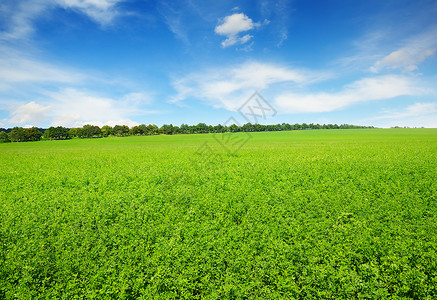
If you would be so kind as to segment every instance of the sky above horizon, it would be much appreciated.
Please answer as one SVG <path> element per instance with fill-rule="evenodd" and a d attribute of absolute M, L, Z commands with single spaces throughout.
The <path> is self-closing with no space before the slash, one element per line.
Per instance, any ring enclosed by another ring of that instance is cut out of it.
<path fill-rule="evenodd" d="M 54 126 L 79 127 L 85 124 L 104 125 L 171 124 L 175 125 L 205 123 L 214 125 L 227 123 L 230 118 L 242 124 L 246 122 L 239 113 L 254 92 L 258 92 L 276 113 L 257 119 L 260 124 L 295 123 L 326 123 L 366 125 L 381 127 L 401 126 L 418 127 L 437 127 L 437 2 L 421 0 L 316 1 L 294 0 L 213 1 L 197 0 L 164 1 L 106 0 L 4 0 L 0 4 L 0 127 L 29 126 L 45 127 Z"/>

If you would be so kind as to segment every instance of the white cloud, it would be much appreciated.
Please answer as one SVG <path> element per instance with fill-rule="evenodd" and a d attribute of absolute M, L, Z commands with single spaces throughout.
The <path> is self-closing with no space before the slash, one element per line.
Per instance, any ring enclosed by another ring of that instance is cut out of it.
<path fill-rule="evenodd" d="M 385 69 L 391 70 L 398 69 L 402 69 L 408 72 L 414 71 L 418 69 L 418 65 L 428 58 L 436 53 L 437 49 L 437 29 L 435 28 L 416 36 L 410 38 L 405 41 L 404 42 L 402 47 L 390 53 L 375 63 L 370 69 L 371 72 L 377 73 Z"/>
<path fill-rule="evenodd" d="M 246 35 L 242 36 L 244 37 L 231 36 L 225 40 L 221 43 L 222 47 L 224 48 L 237 44 L 244 44 L 250 40 L 253 36 L 248 34 Z"/>
<path fill-rule="evenodd" d="M 51 124 L 71 127 L 74 126 L 81 126 L 85 124 L 89 124 L 102 125 L 108 122 L 112 123 L 125 122 L 119 125 L 137 124 L 130 120 L 129 116 L 139 112 L 138 106 L 139 104 L 138 99 L 143 98 L 139 93 L 134 94 L 134 100 L 132 100 L 132 94 L 127 95 L 118 100 L 110 98 L 92 95 L 72 88 L 68 88 L 55 93 L 46 93 L 53 108 L 51 110 Z"/>
<path fill-rule="evenodd" d="M 57 4 L 67 9 L 72 9 L 80 12 L 86 15 L 92 19 L 96 22 L 102 25 L 107 25 L 112 22 L 114 18 L 118 15 L 117 4 L 125 0 L 56 0 Z"/>
<path fill-rule="evenodd" d="M 382 115 L 366 120 L 367 123 L 372 122 L 377 126 L 382 127 L 406 126 L 413 127 L 426 127 L 437 128 L 437 102 L 418 102 L 399 110 L 394 110 L 392 109 L 383 111 Z"/>
<path fill-rule="evenodd" d="M 419 117 L 437 113 L 437 102 L 433 102 L 423 103 L 418 102 L 418 103 L 413 104 L 400 111 L 399 110 L 395 111 L 391 110 L 384 112 L 384 115 L 373 118 L 375 119 L 399 119 L 411 117 Z M 437 117 L 436 122 L 437 124 Z"/>
<path fill-rule="evenodd" d="M 0 40 L 14 40 L 23 38 L 28 36 L 34 31 L 33 24 L 35 19 L 48 9 L 50 2 L 48 1 L 37 1 L 39 0 L 32 1 L 26 0 L 28 1 L 11 1 L 4 3 L 0 12 L 0 26 L 3 21 L 5 30 L 0 33 Z"/>
<path fill-rule="evenodd" d="M 215 33 L 227 36 L 236 35 L 241 32 L 247 31 L 254 28 L 256 26 L 253 22 L 249 17 L 242 13 L 236 13 L 225 17 L 221 25 L 216 26 Z"/>
<path fill-rule="evenodd" d="M 83 79 L 84 76 L 75 71 L 65 70 L 62 69 L 50 64 L 36 60 L 29 56 L 8 47 L 4 47 L 0 46 L 0 81 L 2 82 L 2 86 L 0 86 L 0 90 L 8 88 L 10 83 L 37 82 L 47 82 L 68 83 L 77 82 Z"/>
<path fill-rule="evenodd" d="M 317 75 L 306 71 L 298 70 L 272 64 L 253 62 L 248 62 L 243 64 L 226 68 L 208 70 L 190 74 L 181 78 L 173 80 L 172 84 L 178 94 L 170 100 L 176 102 L 189 98 L 196 98 L 207 102 L 215 107 L 219 107 L 231 110 L 235 110 L 255 91 L 262 91 L 274 84 L 297 85 L 315 81 L 327 75 L 321 73 Z"/>
<path fill-rule="evenodd" d="M 3 21 L 5 30 L 0 33 L 0 40 L 17 40 L 30 37 L 34 30 L 34 23 L 37 19 L 42 17 L 47 11 L 50 11 L 57 7 L 61 7 L 79 12 L 86 15 L 97 23 L 103 26 L 109 25 L 119 13 L 117 9 L 117 4 L 126 0 L 17 0 L 4 3 L 0 11 L 0 19 L 1 17 L 0 26 Z"/>
<path fill-rule="evenodd" d="M 428 57 L 433 55 L 437 50 L 437 48 L 431 49 L 424 49 L 420 50 L 413 48 L 407 48 L 394 51 L 382 59 L 378 61 L 375 65 L 371 67 L 371 71 L 376 73 L 385 68 L 392 69 L 398 69 L 402 68 L 407 71 L 411 72 L 417 70 L 418 68 L 417 64 L 421 63 Z"/>
<path fill-rule="evenodd" d="M 341 109 L 354 104 L 362 102 L 382 100 L 389 99 L 401 96 L 415 96 L 423 94 L 427 92 L 425 89 L 417 86 L 413 79 L 404 76 L 390 75 L 362 79 L 344 87 L 342 91 L 335 93 L 327 93 L 323 92 L 317 93 L 300 94 L 292 93 L 283 93 L 276 97 L 275 103 L 283 113 L 317 113 L 328 112 Z"/>
<path fill-rule="evenodd" d="M 29 102 L 29 103 L 15 107 L 10 108 L 10 112 L 11 118 L 3 121 L 12 124 L 20 125 L 28 123 L 33 123 L 37 124 L 43 122 L 47 117 L 47 113 L 51 106 L 43 106 L 38 104 L 34 102 Z"/>
<path fill-rule="evenodd" d="M 38 103 L 33 101 L 25 104 L 12 106 L 3 109 L 9 112 L 10 118 L 1 120 L 8 126 L 11 127 L 19 125 L 30 124 L 37 126 L 55 126 L 80 127 L 86 124 L 91 124 L 100 126 L 107 125 L 126 125 L 131 126 L 138 125 L 138 123 L 130 119 L 133 115 L 156 113 L 152 111 L 142 111 L 140 107 L 151 102 L 150 96 L 140 93 L 132 93 L 124 95 L 117 99 L 96 95 L 75 89 L 71 88 L 67 88 L 56 92 L 42 92 L 45 96 L 45 100 Z"/>
<path fill-rule="evenodd" d="M 248 16 L 243 13 L 234 13 L 234 14 L 227 16 L 222 20 L 221 24 L 215 27 L 215 33 L 220 35 L 228 37 L 221 43 L 223 48 L 225 48 L 237 44 L 244 44 L 248 42 L 254 36 L 247 34 L 240 37 L 239 34 L 253 29 L 257 27 L 261 26 L 260 23 L 254 23 Z"/>

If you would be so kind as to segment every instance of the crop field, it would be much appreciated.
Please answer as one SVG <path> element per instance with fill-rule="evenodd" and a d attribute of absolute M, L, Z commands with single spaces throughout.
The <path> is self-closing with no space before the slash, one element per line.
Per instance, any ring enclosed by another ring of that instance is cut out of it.
<path fill-rule="evenodd" d="M 0 299 L 148 299 L 152 298 L 223 299 L 377 299 L 394 298 L 437 299 L 437 129 L 363 129 L 359 130 L 308 130 L 281 132 L 235 133 L 225 137 L 209 134 L 135 137 L 0 144 Z M 232 141 L 247 137 L 247 142 L 238 145 Z"/>

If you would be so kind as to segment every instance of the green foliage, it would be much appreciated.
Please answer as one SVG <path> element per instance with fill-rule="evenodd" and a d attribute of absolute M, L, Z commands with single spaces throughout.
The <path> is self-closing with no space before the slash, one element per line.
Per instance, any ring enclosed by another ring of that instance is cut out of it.
<path fill-rule="evenodd" d="M 5 143 L 10 142 L 8 134 L 4 131 L 0 131 L 0 143 Z"/>
<path fill-rule="evenodd" d="M 51 127 L 46 130 L 45 130 L 43 135 L 45 139 L 56 140 L 63 140 L 70 139 L 71 137 L 69 131 L 69 129 L 61 126 L 57 126 L 59 127 Z"/>
<path fill-rule="evenodd" d="M 73 138 L 74 137 L 79 137 L 80 133 L 80 131 L 83 129 L 79 128 L 71 128 L 69 131 L 69 136 Z"/>
<path fill-rule="evenodd" d="M 102 136 L 104 137 L 108 137 L 108 136 L 113 134 L 113 129 L 112 127 L 108 125 L 104 125 L 101 129 Z"/>
<path fill-rule="evenodd" d="M 57 142 L 0 144 L 0 272 L 0 299 L 155 299 L 180 299 L 435 299 L 437 295 L 437 131 L 432 129 L 305 130 L 251 133 L 252 138 L 232 156 L 210 135 L 137 136 L 120 139 L 78 139 Z M 206 141 L 212 152 L 197 151 Z M 243 132 L 231 134 L 236 137 L 245 136 Z"/>
<path fill-rule="evenodd" d="M 118 136 L 125 136 L 129 135 L 129 127 L 125 125 L 115 125 L 112 131 L 112 134 Z"/>
<path fill-rule="evenodd" d="M 15 127 L 14 127 L 9 134 L 9 140 L 13 142 L 22 142 L 35 141 L 39 141 L 42 135 L 38 128 L 34 127 L 29 128 Z"/>
<path fill-rule="evenodd" d="M 125 125 L 117 125 L 113 128 L 107 124 L 101 128 L 91 125 L 85 125 L 81 128 L 72 128 L 69 130 L 61 126 L 48 128 L 44 133 L 44 139 L 57 140 L 76 138 L 90 138 L 114 136 L 123 137 L 131 135 L 139 136 L 146 135 L 152 135 L 163 134 L 167 135 L 180 134 L 211 133 L 238 132 L 284 131 L 308 129 L 355 129 L 374 128 L 370 127 L 343 124 L 339 126 L 335 124 L 321 125 L 312 123 L 308 125 L 304 123 L 301 125 L 298 124 L 292 125 L 285 123 L 273 125 L 265 125 L 248 123 L 240 126 L 233 124 L 228 127 L 220 124 L 215 126 L 200 123 L 196 125 L 181 124 L 181 127 L 165 124 L 159 128 L 153 124 L 146 125 L 142 124 L 131 128 Z M 6 142 L 10 140 L 15 141 L 34 141 L 40 139 L 41 134 L 37 128 L 29 129 L 24 129 L 20 127 L 15 127 L 12 131 L 12 137 L 10 133 L 7 139 L 0 139 L 0 142 Z M 28 130 L 34 130 L 33 133 L 29 133 Z M 4 129 L 0 128 L 0 132 L 5 131 Z"/>
<path fill-rule="evenodd" d="M 27 141 L 27 136 L 26 131 L 24 128 L 20 127 L 14 127 L 10 133 L 9 134 L 9 139 L 13 142 L 23 142 Z"/>
<path fill-rule="evenodd" d="M 82 138 L 86 138 L 101 137 L 101 130 L 99 127 L 99 126 L 92 125 L 86 124 L 88 125 L 84 125 L 78 134 L 78 137 Z"/>
<path fill-rule="evenodd" d="M 159 134 L 165 134 L 170 135 L 176 133 L 175 130 L 174 126 L 171 123 L 170 125 L 164 124 L 163 126 L 159 128 Z"/>

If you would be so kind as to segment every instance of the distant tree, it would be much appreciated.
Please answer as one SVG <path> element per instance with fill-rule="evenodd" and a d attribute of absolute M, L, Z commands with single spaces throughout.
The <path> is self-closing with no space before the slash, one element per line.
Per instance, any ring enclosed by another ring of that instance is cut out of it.
<path fill-rule="evenodd" d="M 196 125 L 196 133 L 206 133 L 208 130 L 208 126 L 204 123 L 200 123 Z"/>
<path fill-rule="evenodd" d="M 194 134 L 197 133 L 196 125 L 190 125 L 189 128 L 189 132 L 190 134 Z"/>
<path fill-rule="evenodd" d="M 285 131 L 291 130 L 291 125 L 287 123 L 283 123 L 281 124 L 282 130 L 287 130 Z"/>
<path fill-rule="evenodd" d="M 277 126 L 275 125 L 266 125 L 266 131 L 276 131 L 277 130 Z"/>
<path fill-rule="evenodd" d="M 129 131 L 130 135 L 141 135 L 142 133 L 142 131 L 139 126 L 133 126 Z"/>
<path fill-rule="evenodd" d="M 32 128 L 27 128 L 25 129 L 27 141 L 39 141 L 41 138 L 43 134 L 42 133 L 37 127 L 30 127 Z"/>
<path fill-rule="evenodd" d="M 240 131 L 240 127 L 235 124 L 233 124 L 229 126 L 229 131 L 232 132 L 236 132 Z"/>
<path fill-rule="evenodd" d="M 59 127 L 50 127 L 47 129 L 45 131 L 43 135 L 45 139 L 56 140 L 61 140 L 70 139 L 69 129 L 61 126 L 57 126 Z"/>
<path fill-rule="evenodd" d="M 180 133 L 185 134 L 191 133 L 190 132 L 190 127 L 186 124 L 181 124 L 180 129 Z"/>
<path fill-rule="evenodd" d="M 165 124 L 159 128 L 159 133 L 162 134 L 170 135 L 174 133 L 174 128 L 172 124 L 169 125 Z"/>
<path fill-rule="evenodd" d="M 129 135 L 129 127 L 125 125 L 115 125 L 113 129 L 113 133 L 112 134 L 120 137 Z"/>
<path fill-rule="evenodd" d="M 4 143 L 11 142 L 8 135 L 5 131 L 0 131 L 0 143 Z"/>
<path fill-rule="evenodd" d="M 142 135 L 146 135 L 147 133 L 147 126 L 144 124 L 142 124 L 138 126 L 139 134 Z"/>
<path fill-rule="evenodd" d="M 42 135 L 38 128 L 34 127 L 23 129 L 25 128 L 19 127 L 14 127 L 9 134 L 9 140 L 16 142 L 38 141 L 39 141 Z"/>
<path fill-rule="evenodd" d="M 102 136 L 105 137 L 106 137 L 112 134 L 113 130 L 113 128 L 112 127 L 108 125 L 104 125 L 101 129 Z"/>
<path fill-rule="evenodd" d="M 146 134 L 149 135 L 155 135 L 159 133 L 159 129 L 157 125 L 153 124 L 149 124 L 148 126 L 147 124 L 147 129 Z"/>
<path fill-rule="evenodd" d="M 23 142 L 27 141 L 27 138 L 25 129 L 21 127 L 14 127 L 9 134 L 9 139 L 13 142 Z"/>
<path fill-rule="evenodd" d="M 49 128 L 45 130 L 43 136 L 46 139 L 48 139 L 52 140 L 56 138 L 54 138 L 55 136 L 55 127 L 49 127 Z"/>
<path fill-rule="evenodd" d="M 225 132 L 225 127 L 223 125 L 219 124 L 213 127 L 215 128 L 213 129 L 215 133 L 220 133 Z"/>
<path fill-rule="evenodd" d="M 82 138 L 86 138 L 101 137 L 101 130 L 98 126 L 87 124 L 86 123 L 78 132 L 78 137 Z"/>
<path fill-rule="evenodd" d="M 241 131 L 246 132 L 250 132 L 254 131 L 254 128 L 252 124 L 251 123 L 247 123 L 245 124 L 241 127 Z"/>

